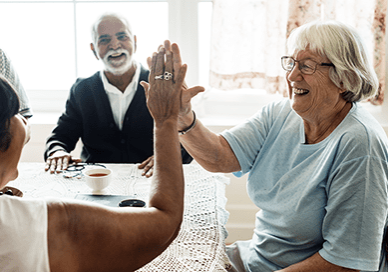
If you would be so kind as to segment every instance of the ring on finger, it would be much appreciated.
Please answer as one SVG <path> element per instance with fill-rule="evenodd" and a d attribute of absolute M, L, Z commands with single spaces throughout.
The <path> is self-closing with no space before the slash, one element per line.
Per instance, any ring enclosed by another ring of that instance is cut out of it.
<path fill-rule="evenodd" d="M 173 78 L 173 74 L 169 72 L 165 71 L 167 72 L 164 72 L 164 78 L 165 80 L 169 80 Z"/>
<path fill-rule="evenodd" d="M 164 79 L 164 75 L 158 75 L 154 77 L 155 80 L 162 79 Z"/>

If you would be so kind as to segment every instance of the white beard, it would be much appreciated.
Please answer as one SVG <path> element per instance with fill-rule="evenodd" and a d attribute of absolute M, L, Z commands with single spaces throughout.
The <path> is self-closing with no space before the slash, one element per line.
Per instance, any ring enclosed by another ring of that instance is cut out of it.
<path fill-rule="evenodd" d="M 133 61 L 132 57 L 127 50 L 123 49 L 120 49 L 116 50 L 112 50 L 108 52 L 102 60 L 106 70 L 111 73 L 118 76 L 122 75 L 126 72 L 132 67 Z M 110 55 L 111 56 L 115 54 L 124 54 L 125 58 L 121 60 L 116 61 L 113 59 L 109 59 Z"/>

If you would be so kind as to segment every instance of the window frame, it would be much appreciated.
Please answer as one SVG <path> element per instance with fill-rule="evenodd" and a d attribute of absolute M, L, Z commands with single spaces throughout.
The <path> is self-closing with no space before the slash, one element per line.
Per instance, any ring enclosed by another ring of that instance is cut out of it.
<path fill-rule="evenodd" d="M 74 43 L 74 65 L 73 70 L 76 78 L 81 77 L 78 65 L 79 59 L 77 47 L 78 46 L 77 33 L 77 4 L 110 3 L 150 2 L 158 3 L 163 2 L 168 4 L 168 36 L 170 40 L 179 44 L 182 52 L 182 58 L 184 62 L 190 64 L 189 72 L 186 77 L 186 82 L 190 85 L 197 85 L 199 81 L 199 66 L 198 15 L 198 4 L 201 2 L 212 2 L 212 0 L 121 0 L 112 1 L 104 0 L 39 0 L 23 0 L 9 1 L 0 0 L 0 4 L 62 4 L 64 3 L 72 5 L 74 15 L 72 19 L 74 27 L 73 35 Z M 44 101 L 38 102 L 40 96 L 44 96 L 47 90 L 27 90 L 30 101 L 34 101 L 33 109 L 34 116 L 39 115 L 52 114 L 56 115 L 60 114 L 64 107 L 66 98 L 68 94 L 69 90 L 55 89 L 54 101 L 45 107 Z M 10 55 L 11 60 L 15 59 Z"/>
<path fill-rule="evenodd" d="M 74 17 L 74 31 L 75 65 L 74 70 L 77 79 L 79 75 L 77 64 L 78 63 L 77 48 L 77 31 L 76 27 L 77 17 L 76 15 L 78 3 L 114 3 L 137 2 L 164 2 L 168 3 L 168 34 L 171 41 L 176 42 L 181 46 L 182 58 L 184 62 L 189 64 L 189 70 L 186 77 L 186 81 L 189 86 L 201 84 L 208 88 L 207 82 L 200 82 L 200 68 L 199 53 L 200 41 L 198 24 L 201 19 L 199 16 L 198 4 L 204 2 L 214 2 L 211 0 L 115 0 L 111 1 L 105 0 L 42 0 L 38 1 L 34 0 L 18 0 L 10 1 L 0 0 L 0 5 L 3 3 L 48 3 L 73 3 Z M 279 96 L 267 95 L 264 90 L 246 90 L 222 91 L 209 88 L 205 94 L 200 94 L 194 103 L 194 107 L 197 107 L 199 117 L 205 119 L 205 123 L 219 124 L 230 125 L 235 125 L 251 115 L 251 113 L 258 110 L 267 103 L 279 99 Z M 57 90 L 56 102 L 47 109 L 42 110 L 39 108 L 44 107 L 43 103 L 38 105 L 34 111 L 34 117 L 31 122 L 44 123 L 56 123 L 58 117 L 62 110 L 59 105 L 65 105 L 65 100 L 69 90 Z M 374 106 L 367 103 L 363 105 L 371 112 L 384 128 L 388 131 L 388 118 L 386 118 L 388 111 L 388 83 L 385 92 L 385 99 L 383 105 L 379 106 Z M 232 117 L 229 108 L 232 103 L 234 106 L 239 98 L 241 102 L 241 93 L 251 98 L 255 97 L 260 102 L 255 104 L 250 100 L 251 106 L 246 107 L 239 113 L 234 112 Z M 28 93 L 28 97 L 35 99 L 44 93 L 40 90 Z M 386 69 L 386 77 L 388 80 L 388 69 Z M 386 54 L 386 63 L 388 63 L 388 54 Z M 215 115 L 214 109 L 219 109 Z M 388 53 L 388 43 L 386 51 Z"/>
<path fill-rule="evenodd" d="M 73 19 L 74 28 L 75 68 L 74 70 L 77 78 L 79 77 L 77 63 L 78 63 L 77 48 L 77 15 L 76 17 L 78 3 L 113 3 L 136 2 L 167 2 L 169 7 L 168 9 L 169 13 L 168 21 L 169 29 L 169 39 L 178 43 L 183 50 L 182 51 L 183 58 L 185 62 L 190 63 L 190 68 L 191 74 L 187 75 L 187 83 L 197 84 L 199 79 L 198 71 L 199 71 L 198 32 L 198 3 L 203 2 L 212 2 L 212 0 L 130 0 L 115 0 L 111 1 L 105 0 L 43 0 L 22 0 L 8 1 L 0 0 L 0 4 L 4 3 L 21 4 L 26 3 L 30 4 L 37 3 L 43 4 L 64 3 L 73 3 L 74 18 Z M 181 22 L 178 24 L 175 22 Z"/>

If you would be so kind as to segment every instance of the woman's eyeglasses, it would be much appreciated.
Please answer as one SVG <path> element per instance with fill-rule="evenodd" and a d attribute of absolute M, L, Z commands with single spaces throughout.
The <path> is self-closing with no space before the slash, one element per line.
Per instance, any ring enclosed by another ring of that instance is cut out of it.
<path fill-rule="evenodd" d="M 287 56 L 282 56 L 281 59 L 282 68 L 287 71 L 291 71 L 295 67 L 296 63 L 299 63 L 299 70 L 304 74 L 309 75 L 314 74 L 318 65 L 323 66 L 329 66 L 334 67 L 334 64 L 330 63 L 318 63 L 310 59 L 306 59 L 300 60 L 298 61 L 291 57 Z"/>

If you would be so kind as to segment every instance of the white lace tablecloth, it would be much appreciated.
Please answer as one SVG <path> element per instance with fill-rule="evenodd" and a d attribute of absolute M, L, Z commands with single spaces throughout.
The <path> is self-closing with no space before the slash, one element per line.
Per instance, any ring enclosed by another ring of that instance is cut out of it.
<path fill-rule="evenodd" d="M 147 265 L 137 271 L 150 271 L 188 271 L 192 272 L 209 271 L 225 271 L 229 264 L 225 251 L 225 246 L 224 242 L 227 236 L 225 225 L 228 219 L 229 214 L 225 209 L 226 202 L 225 191 L 225 185 L 229 183 L 229 179 L 222 174 L 211 173 L 196 164 L 184 165 L 185 187 L 185 201 L 184 218 L 179 235 L 169 247 L 162 254 Z M 74 198 L 76 194 L 90 194 L 91 190 L 85 183 L 84 178 L 66 178 L 61 174 L 52 175 L 44 171 L 44 163 L 20 163 L 19 168 L 19 177 L 8 184 L 22 191 L 25 197 L 45 197 L 43 196 Z M 121 195 L 130 195 L 148 202 L 148 198 L 151 180 L 141 176 L 141 171 L 137 169 L 137 165 L 129 164 L 103 164 L 114 171 L 112 181 L 106 190 L 108 194 Z M 85 166 L 89 168 L 96 166 Z"/>

